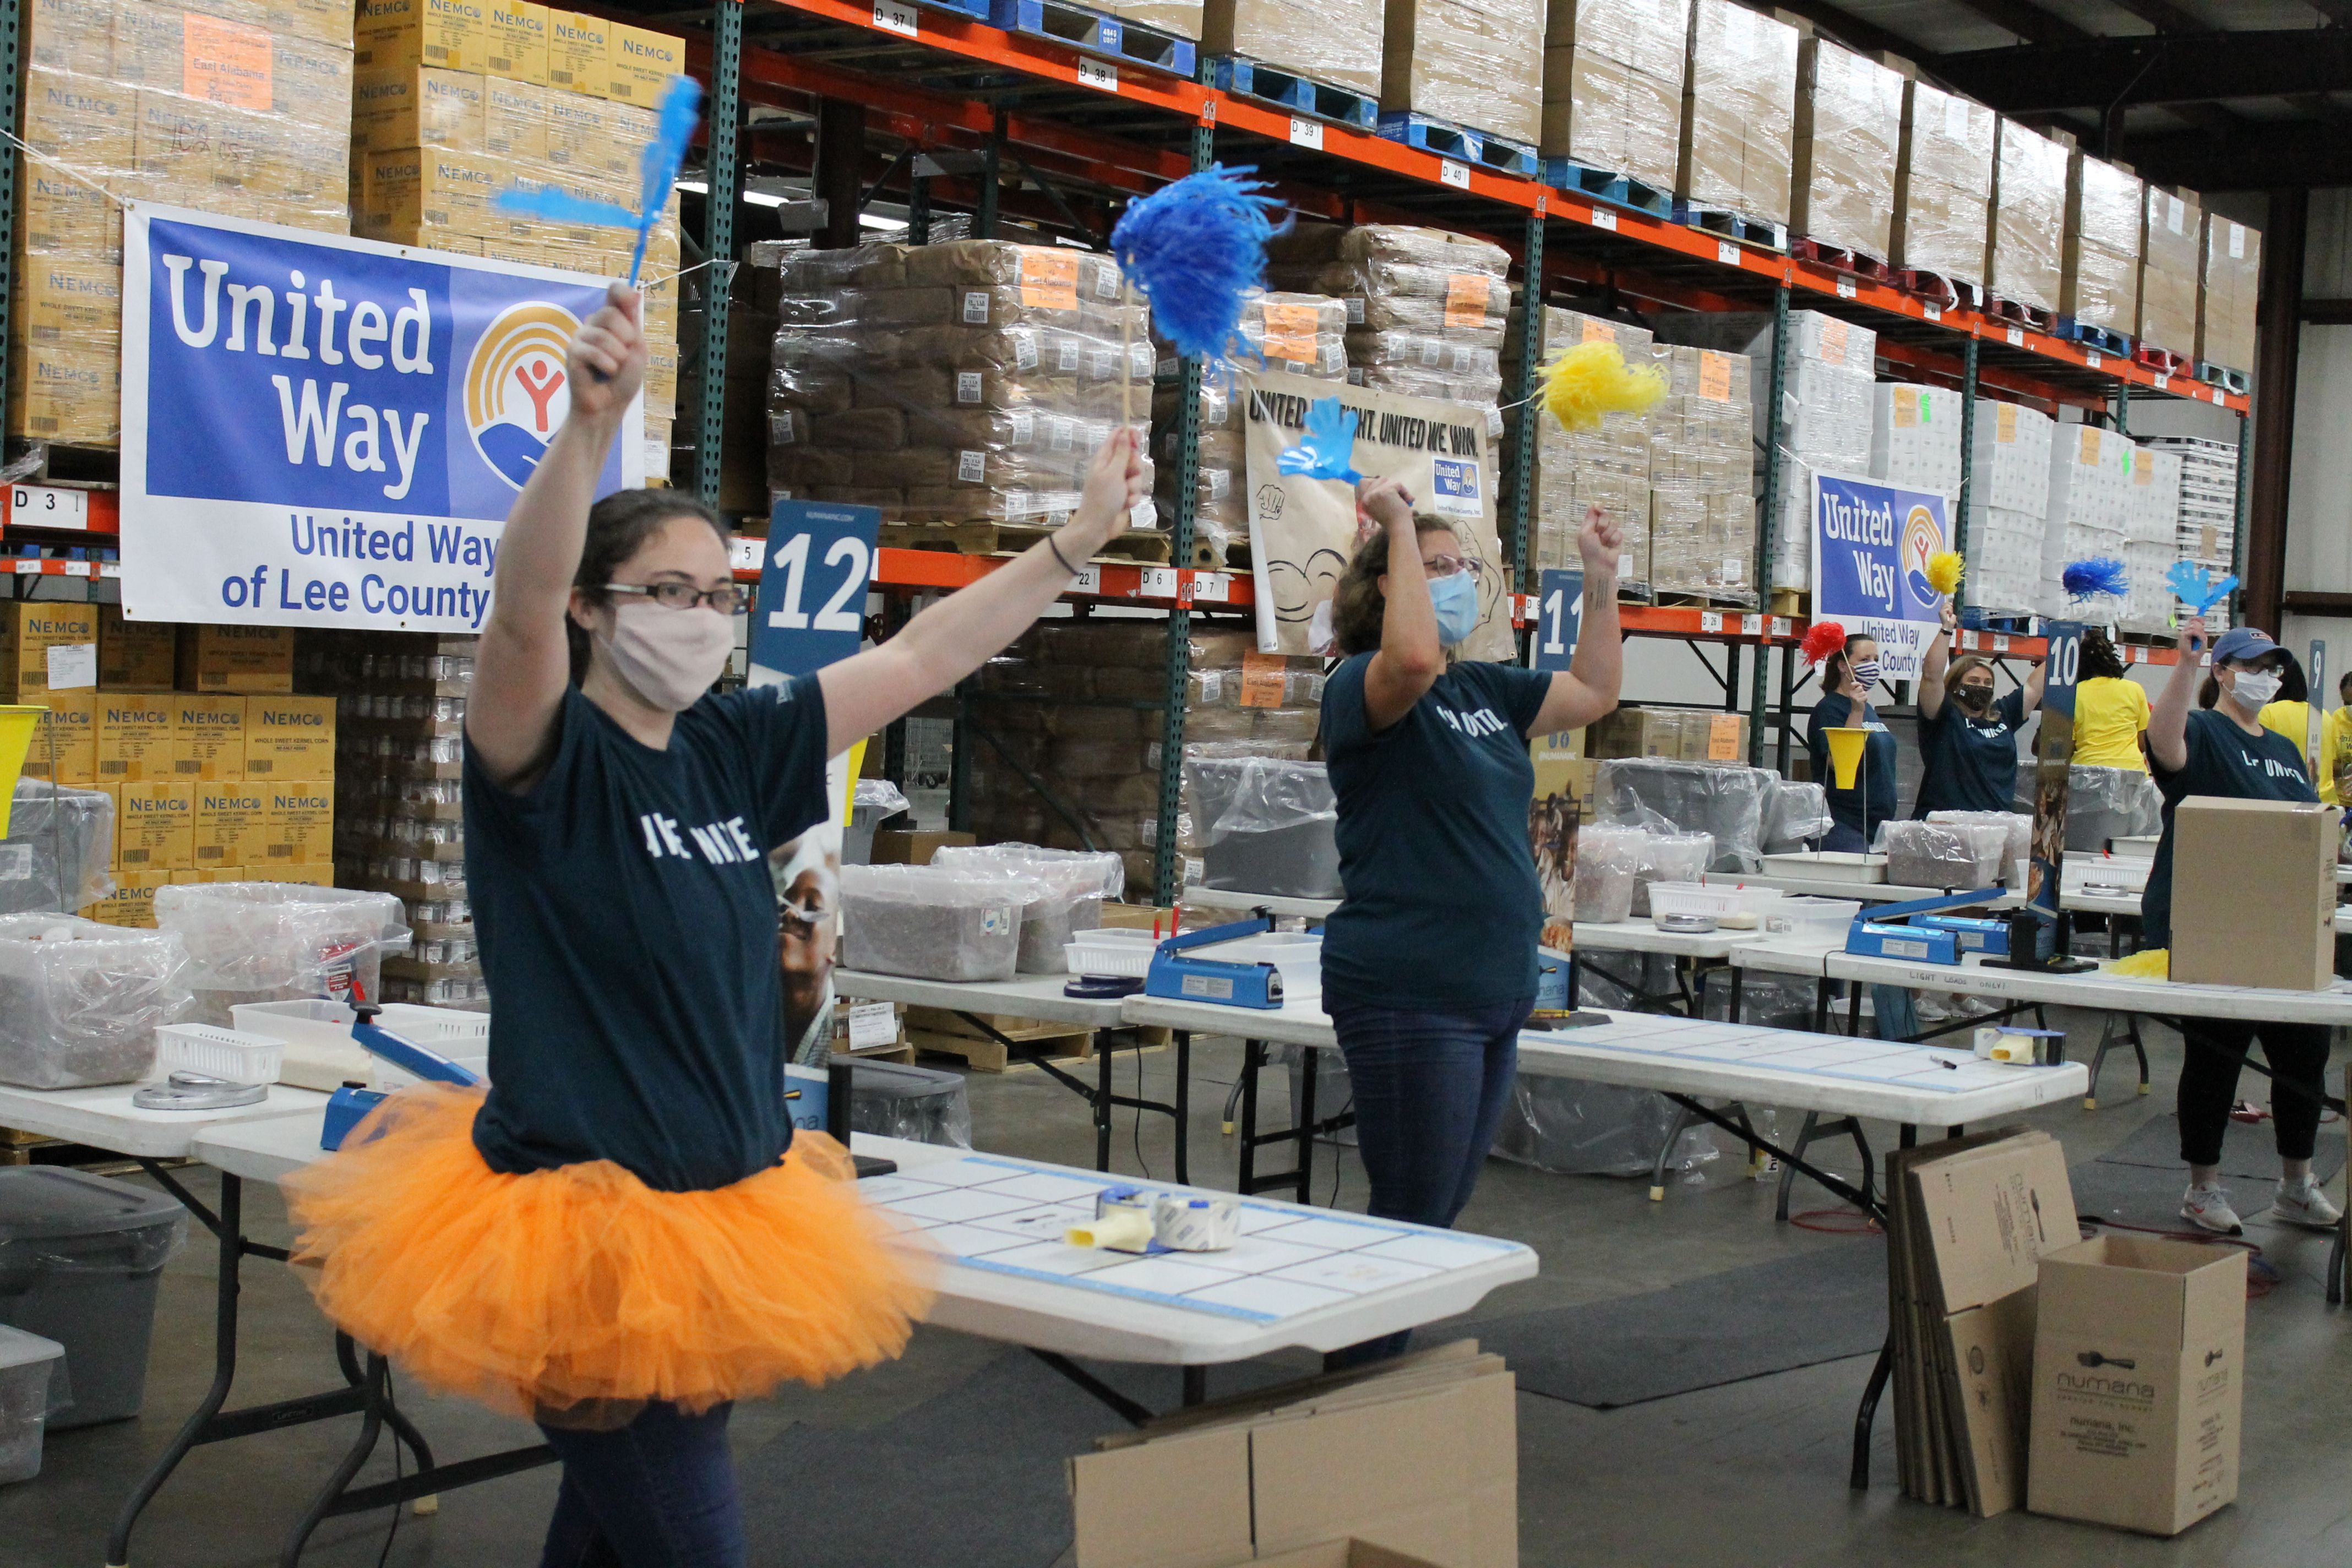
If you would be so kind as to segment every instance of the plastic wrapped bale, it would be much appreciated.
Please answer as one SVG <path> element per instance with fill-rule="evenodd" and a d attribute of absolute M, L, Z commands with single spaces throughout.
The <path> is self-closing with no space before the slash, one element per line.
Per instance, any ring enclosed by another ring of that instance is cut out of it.
<path fill-rule="evenodd" d="M 154 1027 L 185 1019 L 192 1006 L 191 961 L 181 937 L 168 931 L 112 927 L 63 914 L 0 914 L 0 1082 L 39 1090 L 135 1081 L 152 1070 L 155 1056 Z"/>
<path fill-rule="evenodd" d="M 1336 842 L 1336 802 L 1324 764 L 1260 757 L 1222 758 L 1187 755 L 1184 767 L 1196 803 L 1194 826 L 1203 846 L 1204 882 L 1211 889 L 1307 898 L 1342 897 Z"/>
<path fill-rule="evenodd" d="M 1055 868 L 1055 875 L 1082 876 L 1099 900 L 1115 902 L 1122 896 L 1125 885 L 1124 861 L 1118 852 L 1050 848 L 1024 843 L 1002 843 L 979 846 L 943 846 L 935 850 L 931 865 L 950 868 L 976 868 L 994 865 L 1025 875 L 1034 875 L 1046 868 Z"/>
<path fill-rule="evenodd" d="M 1037 889 L 1024 901 L 1017 971 L 1025 973 L 1059 973 L 1066 971 L 1066 947 L 1079 933 L 1102 925 L 1101 908 L 1106 898 L 1116 898 L 1125 879 L 1123 860 L 1116 851 L 1069 851 L 1008 843 L 1004 845 L 944 847 L 934 852 L 932 866 L 977 874 L 995 873 L 1019 879 Z"/>
<path fill-rule="evenodd" d="M 1631 913 L 1638 917 L 1651 915 L 1648 888 L 1654 882 L 1696 883 L 1717 858 L 1715 839 L 1707 833 L 1650 833 L 1645 836 L 1641 860 L 1636 869 Z"/>
<path fill-rule="evenodd" d="M 881 821 L 909 809 L 909 801 L 897 784 L 886 779 L 861 778 L 856 781 L 850 819 L 844 830 L 840 857 L 841 864 L 863 864 L 870 861 L 874 835 Z"/>
<path fill-rule="evenodd" d="M 2003 830 L 2005 838 L 2000 853 L 2000 870 L 2004 882 L 2017 861 L 2029 858 L 2032 818 L 2030 813 L 2006 812 L 1932 811 L 1925 820 L 1937 825 L 1965 825 L 1998 826 Z"/>
<path fill-rule="evenodd" d="M 237 1004 L 321 998 L 348 1002 L 353 994 L 378 999 L 382 958 L 407 948 L 411 936 L 403 902 L 392 894 L 283 883 L 228 882 L 163 886 L 155 890 L 154 915 L 158 928 L 180 934 L 194 963 L 194 1021 L 233 1027 L 232 1007 Z"/>
<path fill-rule="evenodd" d="M 1577 834 L 1574 887 L 1574 919 L 1580 922 L 1612 923 L 1626 920 L 1631 913 L 1637 872 L 1649 835 L 1643 829 L 1595 824 L 1581 826 Z"/>
<path fill-rule="evenodd" d="M 1000 874 L 959 873 L 928 866 L 843 867 L 842 878 L 843 963 L 852 970 L 957 982 L 996 981 L 1011 978 L 1017 967 L 1024 895 Z"/>
<path fill-rule="evenodd" d="M 1715 859 L 1704 869 L 1730 872 L 1759 871 L 1766 803 L 1777 775 L 1744 765 L 1676 761 L 1659 758 L 1624 758 L 1601 762 L 1594 783 L 1601 820 L 1612 824 L 1646 826 L 1655 830 L 1712 836 Z"/>
<path fill-rule="evenodd" d="M 1823 784 L 1783 779 L 1769 775 L 1771 780 L 1768 795 L 1762 847 L 1765 853 L 1794 853 L 1826 836 L 1832 826 Z"/>
<path fill-rule="evenodd" d="M 1654 1168 L 1659 1150 L 1673 1131 L 1677 1108 L 1661 1093 L 1521 1072 L 1497 1127 L 1492 1155 L 1554 1174 L 1647 1175 Z M 1668 1165 L 1686 1170 L 1717 1154 L 1703 1128 L 1687 1129 Z"/>
<path fill-rule="evenodd" d="M 972 1148 L 971 1121 L 964 1081 L 961 1075 L 910 1065 L 859 1060 L 846 1064 L 852 1074 L 851 1129 L 855 1132 L 962 1149 Z"/>
<path fill-rule="evenodd" d="M 83 910 L 115 890 L 109 870 L 115 837 L 114 805 L 104 792 L 56 785 L 45 780 L 22 778 L 14 786 L 7 836 L 0 840 L 0 914 Z"/>
<path fill-rule="evenodd" d="M 2104 851 L 2112 838 L 2154 835 L 2161 833 L 2161 795 L 2150 776 L 2137 771 L 2076 764 L 2070 768 L 2065 847 L 2070 850 Z M 2033 770 L 2021 768 L 2018 786 L 2028 793 L 2032 789 Z M 2017 802 L 2020 810 L 2030 816 L 2033 805 L 2029 793 Z"/>
<path fill-rule="evenodd" d="M 2008 841 L 2008 828 L 2004 824 L 1944 823 L 1895 819 L 1881 824 L 1874 849 L 1887 856 L 1886 877 L 1888 883 L 1899 887 L 1933 888 L 1958 891 L 1996 886 L 2004 868 L 2003 856 Z"/>

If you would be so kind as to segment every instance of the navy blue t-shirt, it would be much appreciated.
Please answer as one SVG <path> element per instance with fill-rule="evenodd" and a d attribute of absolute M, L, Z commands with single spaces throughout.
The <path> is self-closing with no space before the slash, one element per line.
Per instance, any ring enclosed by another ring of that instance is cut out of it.
<path fill-rule="evenodd" d="M 704 698 L 678 715 L 667 750 L 647 749 L 572 688 L 560 708 L 558 745 L 545 775 L 521 795 L 493 784 L 468 742 L 463 779 L 468 884 L 482 963 L 494 1000 L 489 1047 L 490 1095 L 474 1127 L 475 1143 L 492 1170 L 515 1173 L 606 1158 L 659 1191 L 723 1187 L 775 1163 L 790 1140 L 782 1081 L 778 916 L 767 854 L 827 816 L 824 706 L 814 676 L 781 685 Z"/>
<path fill-rule="evenodd" d="M 1336 835 L 1345 896 L 1327 922 L 1322 958 L 1326 1000 L 1437 1009 L 1505 1002 L 1533 995 L 1543 910 L 1528 829 L 1534 782 L 1528 736 L 1549 689 L 1551 675 L 1479 660 L 1453 663 L 1404 717 L 1383 731 L 1370 731 L 1363 698 L 1370 654 L 1349 658 L 1328 677 L 1322 701 L 1322 731 L 1338 815 Z"/>
<path fill-rule="evenodd" d="M 2022 691 L 2012 691 L 1996 700 L 1981 719 L 1969 716 L 1947 690 L 1945 701 L 1934 719 L 1922 712 L 1918 725 L 1924 771 L 1913 816 L 1923 819 L 1932 810 L 2012 811 L 2018 760 L 2017 737 L 2025 721 Z"/>
<path fill-rule="evenodd" d="M 1853 701 L 1838 692 L 1825 695 L 1811 710 L 1807 744 L 1814 779 L 1823 785 L 1834 827 L 1860 837 L 1865 852 L 1879 824 L 1896 816 L 1898 756 L 1895 736 L 1885 727 L 1874 707 L 1865 700 L 1859 720 L 1853 717 Z M 1863 775 L 1853 789 L 1837 789 L 1825 730 L 1857 725 L 1872 731 L 1864 744 Z"/>
<path fill-rule="evenodd" d="M 2179 772 L 2168 772 L 2151 756 L 2153 776 L 2162 796 L 2162 834 L 2142 899 L 2143 945 L 2152 949 L 2168 946 L 2174 843 L 2174 814 L 2179 802 L 2192 795 L 2317 803 L 2299 746 L 2268 729 L 2252 736 L 2221 713 L 2200 709 L 2187 714 L 2185 764 Z"/>

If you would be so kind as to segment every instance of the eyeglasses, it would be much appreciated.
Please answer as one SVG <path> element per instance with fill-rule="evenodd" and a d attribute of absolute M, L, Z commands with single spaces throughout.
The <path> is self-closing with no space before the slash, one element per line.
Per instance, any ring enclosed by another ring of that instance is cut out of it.
<path fill-rule="evenodd" d="M 650 599 L 667 609 L 687 610 L 706 605 L 723 615 L 732 615 L 745 606 L 748 596 L 740 585 L 730 584 L 709 590 L 700 590 L 688 582 L 669 581 L 650 584 L 605 584 L 604 592 Z"/>
<path fill-rule="evenodd" d="M 1486 568 L 1486 563 L 1475 558 L 1444 555 L 1424 561 L 1424 575 L 1431 579 L 1440 579 L 1466 573 L 1475 577 L 1482 576 Z"/>
<path fill-rule="evenodd" d="M 786 899 L 779 903 L 779 922 L 781 926 L 812 929 L 831 920 L 835 911 L 820 899 L 803 904 Z"/>

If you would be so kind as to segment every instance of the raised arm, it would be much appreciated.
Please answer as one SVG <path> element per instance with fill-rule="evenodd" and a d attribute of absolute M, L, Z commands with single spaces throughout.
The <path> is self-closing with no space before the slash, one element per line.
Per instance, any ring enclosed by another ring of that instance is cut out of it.
<path fill-rule="evenodd" d="M 2046 658 L 2033 661 L 2021 689 L 2021 716 L 2029 716 L 2036 711 L 2044 695 L 2047 664 Z"/>
<path fill-rule="evenodd" d="M 1365 512 L 1386 530 L 1388 566 L 1381 643 L 1365 669 L 1364 698 L 1368 727 L 1377 733 L 1399 722 L 1431 688 L 1444 668 L 1444 658 L 1409 496 L 1394 479 L 1383 478 L 1360 482 L 1358 500 Z"/>
<path fill-rule="evenodd" d="M 1617 601 L 1619 553 L 1622 546 L 1622 531 L 1597 504 L 1590 507 L 1577 539 L 1583 569 L 1583 605 L 1578 646 L 1570 670 L 1554 675 L 1532 733 L 1546 734 L 1580 728 L 1597 721 L 1617 707 L 1622 686 L 1622 648 Z"/>
<path fill-rule="evenodd" d="M 1130 511 L 1144 497 L 1144 470 L 1133 431 L 1122 426 L 1106 441 L 1090 468 L 1076 511 L 1067 525 L 1005 564 L 920 613 L 889 641 L 823 668 L 817 677 L 825 700 L 828 752 L 837 755 L 940 692 L 947 691 L 1019 636 L 1066 589 L 1077 568 L 1128 526 Z"/>
<path fill-rule="evenodd" d="M 467 734 L 493 780 L 508 789 L 526 787 L 544 765 L 570 674 L 565 619 L 596 485 L 624 414 L 639 388 L 646 363 L 639 294 L 617 283 L 572 342 L 565 370 L 570 408 L 509 513 L 496 562 L 493 605 L 480 640 L 466 719 Z"/>
<path fill-rule="evenodd" d="M 1922 717 L 1932 720 L 1938 716 L 1946 697 L 1945 677 L 1957 626 L 1957 615 L 1948 598 L 1940 610 L 1941 626 L 1930 642 L 1923 657 L 1917 707 Z"/>
<path fill-rule="evenodd" d="M 2206 625 L 2202 617 L 2192 617 L 2181 625 L 2177 642 L 2178 658 L 2154 700 L 2145 738 L 2152 762 L 2166 772 L 2177 772 L 2187 763 L 2186 722 L 2201 674 L 2200 659 L 2205 641 Z"/>

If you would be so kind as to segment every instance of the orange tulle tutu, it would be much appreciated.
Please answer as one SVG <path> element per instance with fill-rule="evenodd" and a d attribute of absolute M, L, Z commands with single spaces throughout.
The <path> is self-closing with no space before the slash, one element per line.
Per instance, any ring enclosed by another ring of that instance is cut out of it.
<path fill-rule="evenodd" d="M 814 1384 L 898 1354 L 929 1300 L 920 1245 L 856 1195 L 849 1158 L 833 1139 L 802 1132 L 781 1164 L 719 1190 L 657 1192 L 618 1165 L 601 1160 L 516 1176 L 490 1171 L 470 1136 L 485 1091 L 423 1085 L 399 1092 L 372 1114 L 339 1153 L 313 1163 L 285 1184 L 298 1234 L 294 1257 L 330 1320 L 430 1386 L 562 1425 L 612 1426 L 656 1398 L 698 1411 L 726 1400 L 761 1395 L 787 1379 Z"/>

